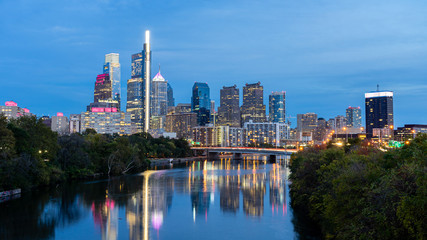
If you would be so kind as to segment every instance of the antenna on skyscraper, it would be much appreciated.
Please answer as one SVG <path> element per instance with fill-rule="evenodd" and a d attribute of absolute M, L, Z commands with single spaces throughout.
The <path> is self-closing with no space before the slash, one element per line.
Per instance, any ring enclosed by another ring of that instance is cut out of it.
<path fill-rule="evenodd" d="M 159 65 L 159 74 L 160 72 L 160 63 Z"/>
<path fill-rule="evenodd" d="M 379 93 L 379 84 L 377 84 L 377 90 Z"/>

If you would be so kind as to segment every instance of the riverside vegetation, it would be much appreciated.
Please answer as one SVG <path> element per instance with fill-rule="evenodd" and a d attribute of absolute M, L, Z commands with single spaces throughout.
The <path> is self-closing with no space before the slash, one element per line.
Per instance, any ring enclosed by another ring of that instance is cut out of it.
<path fill-rule="evenodd" d="M 292 182 L 290 189 L 291 203 L 294 210 L 301 212 L 319 229 L 325 239 L 427 239 L 427 134 L 419 134 L 410 144 L 398 149 L 382 152 L 371 147 L 366 143 L 356 140 L 351 141 L 345 148 L 338 148 L 331 145 L 327 146 L 309 148 L 291 157 L 291 173 L 290 178 Z"/>
<path fill-rule="evenodd" d="M 0 191 L 18 188 L 25 190 L 40 186 L 54 184 L 65 180 L 91 177 L 95 175 L 111 176 L 144 171 L 149 167 L 149 158 L 176 157 L 184 157 L 191 156 L 191 151 L 187 141 L 180 139 L 153 138 L 148 134 L 136 134 L 128 136 L 116 136 L 97 134 L 94 129 L 89 129 L 82 134 L 75 134 L 60 136 L 44 124 L 41 119 L 34 117 L 21 117 L 17 119 L 8 120 L 0 114 Z"/>

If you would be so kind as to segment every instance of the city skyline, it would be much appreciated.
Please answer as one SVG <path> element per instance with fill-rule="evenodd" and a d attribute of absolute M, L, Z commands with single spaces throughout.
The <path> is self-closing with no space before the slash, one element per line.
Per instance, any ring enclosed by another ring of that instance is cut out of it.
<path fill-rule="evenodd" d="M 298 113 L 315 112 L 320 117 L 329 118 L 344 114 L 347 106 L 360 106 L 364 112 L 364 93 L 375 89 L 377 83 L 382 90 L 391 90 L 395 93 L 394 111 L 396 127 L 412 123 L 423 123 L 427 117 L 426 105 L 416 109 L 412 103 L 425 101 L 427 86 L 425 82 L 427 68 L 423 66 L 427 55 L 427 46 L 420 39 L 425 39 L 421 10 L 426 3 L 387 1 L 348 3 L 336 3 L 332 6 L 328 2 L 309 4 L 270 1 L 264 4 L 252 2 L 239 11 L 239 3 L 225 3 L 217 5 L 210 3 L 178 6 L 174 12 L 166 7 L 166 12 L 175 13 L 160 20 L 156 18 L 163 6 L 156 3 L 146 7 L 154 11 L 143 18 L 138 18 L 130 14 L 144 7 L 140 4 L 126 5 L 127 1 L 95 3 L 85 3 L 73 9 L 67 4 L 58 12 L 65 15 L 52 25 L 48 20 L 57 17 L 55 10 L 63 5 L 46 2 L 37 5 L 22 0 L 23 8 L 21 4 L 1 3 L 2 9 L 8 10 L 0 30 L 11 37 L 3 40 L 1 61 L 6 64 L 0 70 L 4 80 L 0 102 L 12 100 L 39 116 L 62 112 L 66 115 L 83 112 L 93 96 L 93 76 L 97 75 L 105 54 L 115 52 L 120 53 L 122 101 L 122 112 L 124 107 L 126 80 L 131 78 L 130 55 L 140 48 L 145 29 L 152 30 L 153 52 L 152 66 L 162 63 L 163 74 L 175 91 L 175 103 L 189 103 L 191 95 L 190 85 L 197 81 L 207 82 L 211 89 L 211 99 L 219 102 L 219 90 L 224 86 L 236 84 L 240 89 L 246 83 L 262 82 L 265 99 L 271 91 L 287 91 L 287 113 L 295 117 Z M 117 36 L 105 38 L 102 30 L 96 30 L 107 18 L 108 13 L 114 12 L 114 7 L 119 7 L 122 13 L 117 13 L 117 22 L 108 27 L 108 31 L 117 31 Z M 27 22 L 32 17 L 21 15 L 39 8 L 45 9 L 44 19 Z M 268 17 L 258 14 L 251 18 L 257 7 L 263 10 L 272 9 L 271 4 L 277 5 Z M 197 14 L 191 16 L 201 21 L 199 25 L 191 24 L 189 17 L 184 14 L 191 10 Z M 238 19 L 255 23 L 252 27 L 245 27 L 237 23 Z M 76 10 L 82 10 L 73 21 L 65 19 L 68 14 L 75 14 Z M 314 42 L 301 37 L 305 34 L 318 36 Z M 118 30 L 122 23 L 133 19 L 135 23 Z M 88 28 L 78 20 L 79 16 L 88 18 Z M 212 34 L 197 26 L 204 24 L 212 28 Z M 329 26 L 342 31 L 331 37 Z M 276 23 L 281 18 L 283 23 L 294 22 L 293 27 Z M 15 17 L 22 17 L 20 22 L 13 24 Z M 270 43 L 259 47 L 258 42 Z M 258 64 L 257 68 L 253 68 L 254 59 Z M 297 12 L 295 16 L 283 14 Z M 222 58 L 226 51 L 228 59 Z M 346 16 L 350 8 L 353 13 Z M 311 18 L 307 13 L 315 13 Z M 230 27 L 224 23 L 231 21 Z M 231 32 L 237 27 L 239 32 Z M 332 10 L 326 13 L 321 10 Z"/>

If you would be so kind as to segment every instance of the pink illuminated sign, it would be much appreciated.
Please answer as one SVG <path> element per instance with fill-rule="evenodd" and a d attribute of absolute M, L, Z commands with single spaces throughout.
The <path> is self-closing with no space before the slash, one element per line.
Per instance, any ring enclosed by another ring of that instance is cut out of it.
<path fill-rule="evenodd" d="M 30 113 L 29 109 L 25 108 L 23 108 L 24 112 L 26 113 Z"/>
<path fill-rule="evenodd" d="M 57 116 L 63 116 L 63 113 L 59 112 L 57 112 Z"/>
<path fill-rule="evenodd" d="M 17 106 L 17 103 L 16 103 L 12 101 L 6 101 L 5 104 L 5 106 Z"/>
<path fill-rule="evenodd" d="M 118 112 L 118 109 L 116 108 L 104 108 L 94 107 L 90 110 L 93 112 Z"/>

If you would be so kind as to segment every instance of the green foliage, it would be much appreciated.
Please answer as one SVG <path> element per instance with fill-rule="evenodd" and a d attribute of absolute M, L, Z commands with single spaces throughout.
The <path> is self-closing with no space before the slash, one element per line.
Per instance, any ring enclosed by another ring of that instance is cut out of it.
<path fill-rule="evenodd" d="M 89 129 L 82 134 L 74 134 L 67 136 L 59 136 L 35 117 L 22 117 L 8 121 L 4 116 L 0 114 L 0 191 L 17 188 L 28 189 L 39 186 L 53 184 L 66 179 L 87 178 L 95 175 L 117 175 L 144 171 L 150 166 L 148 158 L 183 157 L 191 156 L 191 151 L 188 143 L 184 140 L 169 139 L 163 138 L 156 139 L 145 133 L 128 136 L 108 135 L 97 134 L 95 130 Z"/>
<path fill-rule="evenodd" d="M 384 153 L 376 150 L 360 142 L 353 142 L 341 149 L 330 146 L 325 150 L 309 148 L 292 156 L 291 161 L 291 173 L 290 178 L 292 182 L 290 192 L 293 206 L 295 210 L 303 213 L 318 225 L 326 239 L 427 239 L 427 227 L 425 215 L 427 207 L 427 179 L 426 175 L 427 163 L 427 134 L 420 135 L 408 145 L 402 148 Z"/>

